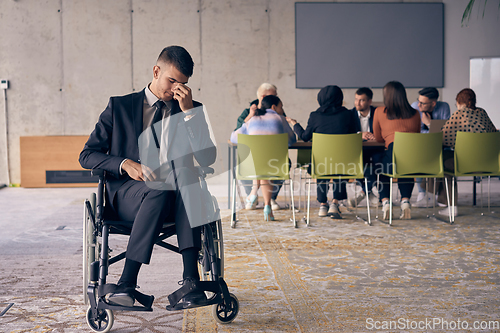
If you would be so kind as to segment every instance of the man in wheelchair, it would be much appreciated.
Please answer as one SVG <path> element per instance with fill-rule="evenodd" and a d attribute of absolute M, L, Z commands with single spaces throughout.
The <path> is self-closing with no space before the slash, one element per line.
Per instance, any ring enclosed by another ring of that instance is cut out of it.
<path fill-rule="evenodd" d="M 196 286 L 200 279 L 197 262 L 201 246 L 200 225 L 205 224 L 200 207 L 199 175 L 193 160 L 201 167 L 207 167 L 213 164 L 216 158 L 216 148 L 210 136 L 210 131 L 201 104 L 192 99 L 191 89 L 186 85 L 193 72 L 193 61 L 189 53 L 181 46 L 169 46 L 162 50 L 154 67 L 152 81 L 141 91 L 118 97 L 111 97 L 106 108 L 102 113 L 79 158 L 81 166 L 88 169 L 100 169 L 106 171 L 106 203 L 120 220 L 133 222 L 127 247 L 124 268 L 118 283 L 107 289 L 106 300 L 108 304 L 132 308 L 136 300 L 149 309 L 154 298 L 141 298 L 136 290 L 137 278 L 142 264 L 149 264 L 153 247 L 165 221 L 175 221 L 176 234 L 183 263 L 183 285 L 190 291 L 171 305 L 175 310 L 207 305 L 206 294 Z"/>

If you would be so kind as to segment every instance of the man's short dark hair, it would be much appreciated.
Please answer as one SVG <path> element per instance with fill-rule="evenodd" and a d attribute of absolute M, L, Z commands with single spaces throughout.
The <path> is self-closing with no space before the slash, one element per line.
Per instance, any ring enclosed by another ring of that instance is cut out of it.
<path fill-rule="evenodd" d="M 371 100 L 373 97 L 373 93 L 371 89 L 367 87 L 363 87 L 358 89 L 357 90 L 355 94 L 360 96 L 364 94 Z"/>
<path fill-rule="evenodd" d="M 437 89 L 433 87 L 427 87 L 425 88 L 424 88 L 419 91 L 419 95 L 424 96 L 431 100 L 437 100 L 439 96 L 439 93 Z"/>
<path fill-rule="evenodd" d="M 190 55 L 186 49 L 180 46 L 174 46 L 169 46 L 163 49 L 158 58 L 158 61 L 161 61 L 165 63 L 174 65 L 181 73 L 187 77 L 192 77 L 193 71 L 194 63 Z"/>

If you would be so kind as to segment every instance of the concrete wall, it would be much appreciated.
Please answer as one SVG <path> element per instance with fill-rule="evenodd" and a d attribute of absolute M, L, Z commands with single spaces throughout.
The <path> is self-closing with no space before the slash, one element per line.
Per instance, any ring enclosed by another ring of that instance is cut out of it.
<path fill-rule="evenodd" d="M 195 99 L 203 102 L 207 107 L 220 150 L 218 168 L 225 166 L 226 142 L 241 112 L 255 96 L 256 87 L 266 81 L 276 84 L 287 113 L 305 125 L 309 113 L 317 107 L 316 96 L 318 91 L 295 89 L 294 0 L 18 0 L 1 0 L 0 5 L 0 78 L 10 79 L 11 87 L 7 90 L 8 124 L 8 148 L 10 183 L 20 183 L 19 137 L 30 135 L 88 135 L 111 95 L 119 95 L 143 89 L 150 81 L 152 69 L 158 54 L 164 46 L 176 44 L 186 47 L 195 60 L 195 72 L 189 83 Z M 473 56 L 500 56 L 500 25 L 498 4 L 493 1 L 488 2 L 485 16 L 473 14 L 468 27 L 462 27 L 460 21 L 468 0 L 444 0 L 445 6 L 445 86 L 442 90 L 442 99 L 453 105 L 456 93 L 468 85 L 469 58 Z M 7 156 L 5 139 L 4 102 L 2 97 L 0 106 L 0 184 L 7 182 Z M 346 107 L 353 107 L 354 90 L 344 90 Z M 408 89 L 410 102 L 416 99 L 418 89 Z M 382 101 L 381 89 L 376 89 L 374 101 Z"/>
<path fill-rule="evenodd" d="M 500 10 L 498 1 L 487 1 L 485 13 L 483 18 L 484 1 L 477 1 L 470 19 L 467 25 L 461 26 L 461 19 L 464 9 L 469 1 L 465 0 L 444 0 L 445 8 L 445 86 L 442 92 L 442 99 L 450 103 L 450 107 L 454 108 L 456 95 L 462 89 L 468 87 L 469 83 L 469 64 L 470 58 L 477 57 L 500 57 Z M 489 113 L 500 113 L 500 108 L 496 110 L 485 110 Z M 481 107 L 481 102 L 479 99 L 476 104 Z M 497 128 L 500 128 L 500 123 L 496 123 Z"/>

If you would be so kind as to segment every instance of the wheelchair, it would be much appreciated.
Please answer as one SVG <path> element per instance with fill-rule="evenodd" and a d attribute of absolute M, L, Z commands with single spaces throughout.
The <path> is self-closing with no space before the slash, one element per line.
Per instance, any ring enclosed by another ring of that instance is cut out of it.
<path fill-rule="evenodd" d="M 85 304 L 89 304 L 86 314 L 86 320 L 90 328 L 95 332 L 109 332 L 113 326 L 114 318 L 113 311 L 153 311 L 152 306 L 154 296 L 146 295 L 136 290 L 134 294 L 136 301 L 143 306 L 125 307 L 108 303 L 105 297 L 116 285 L 106 283 L 109 266 L 125 258 L 126 251 L 111 257 L 111 251 L 108 244 L 110 234 L 130 235 L 133 221 L 121 221 L 114 219 L 105 205 L 105 193 L 106 171 L 93 168 L 92 174 L 99 177 L 97 193 L 91 193 L 90 198 L 85 200 L 84 205 L 83 234 L 83 292 Z M 236 317 L 239 311 L 239 302 L 236 296 L 230 293 L 223 277 L 224 273 L 224 254 L 222 228 L 219 209 L 216 198 L 209 193 L 205 180 L 206 174 L 213 173 L 214 169 L 198 167 L 201 187 L 204 195 L 211 196 L 206 199 L 208 213 L 212 222 L 201 226 L 202 248 L 199 254 L 198 266 L 200 273 L 201 281 L 195 285 L 186 284 L 168 296 L 170 303 L 167 307 L 168 311 L 182 310 L 175 307 L 176 303 L 194 288 L 202 289 L 206 294 L 208 299 L 206 306 L 212 306 L 212 316 L 219 323 L 224 324 L 232 322 Z M 176 234 L 174 222 L 164 223 L 155 244 L 173 252 L 180 253 L 179 248 L 165 241 Z"/>

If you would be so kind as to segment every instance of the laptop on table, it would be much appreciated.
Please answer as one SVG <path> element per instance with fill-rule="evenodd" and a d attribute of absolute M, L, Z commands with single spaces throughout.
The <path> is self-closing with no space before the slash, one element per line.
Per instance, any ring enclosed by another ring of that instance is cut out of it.
<path fill-rule="evenodd" d="M 444 126 L 447 121 L 447 119 L 431 119 L 429 129 L 429 133 L 434 133 L 441 132 L 442 127 Z"/>

